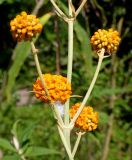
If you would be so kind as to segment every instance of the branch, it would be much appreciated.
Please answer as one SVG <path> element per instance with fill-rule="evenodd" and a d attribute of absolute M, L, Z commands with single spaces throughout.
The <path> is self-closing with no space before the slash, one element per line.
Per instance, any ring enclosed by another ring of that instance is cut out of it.
<path fill-rule="evenodd" d="M 44 79 L 42 75 L 42 73 L 39 62 L 37 54 L 38 51 L 35 47 L 34 43 L 32 41 L 31 43 L 31 47 L 35 62 L 35 63 L 37 70 L 38 73 L 42 84 L 44 90 L 49 100 L 50 100 L 50 97 L 48 90 L 46 86 L 45 80 Z M 56 104 L 54 104 L 50 101 L 50 105 L 53 106 L 54 111 L 56 115 L 57 119 L 61 125 L 64 125 L 63 121 L 59 112 L 56 106 L 54 105 Z"/>
<path fill-rule="evenodd" d="M 42 84 L 43 88 L 46 93 L 47 96 L 50 97 L 49 93 L 44 80 L 42 74 L 42 73 L 39 62 L 37 54 L 38 51 L 35 47 L 34 43 L 32 41 L 31 43 L 31 48 L 34 58 L 37 70 L 38 73 Z"/>
<path fill-rule="evenodd" d="M 93 78 L 89 88 L 81 104 L 81 105 L 75 115 L 71 121 L 69 125 L 73 125 L 77 119 L 84 107 L 92 91 L 94 86 L 99 73 L 100 68 L 104 57 L 104 52 L 106 51 L 102 48 L 98 54 L 99 56 L 98 64 Z"/>
<path fill-rule="evenodd" d="M 72 79 L 72 74 L 73 58 L 73 32 L 74 22 L 75 21 L 72 20 L 68 21 L 68 57 L 67 72 L 67 80 L 71 85 Z M 70 115 L 69 114 L 70 98 L 69 98 L 65 104 L 64 117 L 64 122 L 66 126 L 69 126 L 70 117 L 69 117 Z M 72 2 L 72 0 L 68 0 L 68 15 L 69 17 L 73 17 Z M 64 131 L 66 139 L 66 140 L 71 151 L 70 136 L 70 132 L 71 132 L 70 130 L 66 130 Z"/>
<path fill-rule="evenodd" d="M 44 0 L 36 0 L 36 5 L 33 10 L 32 13 L 32 14 L 37 15 L 40 8 L 42 7 Z"/>
<path fill-rule="evenodd" d="M 60 127 L 58 125 L 58 130 L 62 141 L 66 150 L 69 157 L 69 160 L 74 160 L 74 159 L 69 148 L 66 140 L 62 131 Z"/>
<path fill-rule="evenodd" d="M 75 155 L 79 144 L 82 136 L 83 134 L 84 136 L 85 132 L 80 132 L 76 134 L 78 135 L 78 136 L 76 141 L 72 152 L 72 156 L 74 157 Z"/>
<path fill-rule="evenodd" d="M 50 0 L 50 1 L 54 7 L 56 11 L 57 15 L 64 19 L 66 22 L 67 17 L 62 10 L 58 7 L 54 1 L 55 0 Z"/>
<path fill-rule="evenodd" d="M 85 4 L 87 0 L 82 0 L 82 2 L 79 7 L 76 11 L 75 13 L 75 17 L 77 17 L 81 10 Z"/>

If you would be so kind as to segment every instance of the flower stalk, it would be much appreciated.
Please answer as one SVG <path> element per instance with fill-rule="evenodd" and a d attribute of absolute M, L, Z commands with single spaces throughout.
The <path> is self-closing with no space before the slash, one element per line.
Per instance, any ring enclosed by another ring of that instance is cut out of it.
<path fill-rule="evenodd" d="M 93 78 L 89 88 L 88 89 L 86 94 L 82 102 L 80 107 L 79 108 L 77 112 L 71 121 L 69 125 L 73 125 L 77 119 L 84 107 L 92 91 L 94 86 L 99 73 L 100 68 L 104 57 L 105 50 L 103 47 L 98 53 L 99 58 L 97 67 Z"/>
<path fill-rule="evenodd" d="M 77 139 L 74 146 L 72 153 L 73 158 L 74 157 L 76 153 L 78 147 L 82 136 L 83 134 L 84 136 L 85 132 L 80 132 L 78 133 L 77 134 Z"/>
<path fill-rule="evenodd" d="M 76 18 L 77 17 L 83 7 L 87 1 L 88 0 L 82 0 L 81 4 L 80 5 L 76 11 L 75 14 Z"/>
<path fill-rule="evenodd" d="M 42 76 L 42 73 L 41 68 L 39 63 L 38 56 L 37 55 L 38 51 L 35 46 L 33 42 L 31 42 L 31 47 L 34 58 L 35 63 L 37 70 L 38 73 L 41 81 L 42 83 L 42 85 L 48 97 L 50 97 L 47 89 L 46 86 L 45 82 Z"/>
<path fill-rule="evenodd" d="M 69 160 L 74 160 L 73 156 L 71 152 L 71 149 L 70 149 L 66 140 L 66 138 L 64 134 L 63 133 L 63 132 L 59 126 L 58 125 L 58 130 L 62 141 L 65 148 L 69 157 Z"/>
<path fill-rule="evenodd" d="M 67 16 L 65 14 L 58 6 L 55 2 L 54 0 L 50 0 L 50 1 L 54 7 L 57 15 L 63 19 L 63 20 L 67 22 Z"/>
<path fill-rule="evenodd" d="M 35 46 L 33 42 L 31 42 L 31 48 L 34 58 L 35 63 L 37 70 L 39 76 L 44 90 L 45 91 L 47 96 L 49 99 L 50 101 L 50 96 L 47 88 L 46 85 L 44 78 L 43 79 L 41 68 L 39 63 L 38 56 L 37 55 L 38 51 Z M 59 112 L 53 103 L 50 103 L 51 107 L 53 107 L 53 109 L 55 113 L 57 119 L 60 125 L 64 125 L 62 118 Z"/>

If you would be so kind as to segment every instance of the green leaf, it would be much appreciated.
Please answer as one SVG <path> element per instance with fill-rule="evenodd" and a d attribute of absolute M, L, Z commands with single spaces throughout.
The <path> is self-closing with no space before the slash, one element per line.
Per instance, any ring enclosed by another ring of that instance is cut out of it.
<path fill-rule="evenodd" d="M 7 99 L 7 102 L 10 102 L 11 98 L 11 93 L 13 86 L 14 88 L 16 78 L 19 74 L 21 68 L 30 52 L 30 42 L 23 42 L 25 41 L 22 42 L 17 44 L 14 50 L 15 56 L 14 61 L 8 73 L 8 78 L 7 85 L 5 89 L 5 95 Z M 41 22 L 43 26 L 47 23 L 50 18 L 52 14 L 50 13 L 48 13 L 46 14 L 40 18 L 40 22 Z M 36 39 L 37 41 L 39 34 L 34 40 L 35 43 L 36 41 Z"/>
<path fill-rule="evenodd" d="M 32 124 L 27 127 L 26 128 L 22 133 L 21 136 L 22 134 L 22 143 L 23 143 L 28 140 L 33 131 L 36 126 L 36 122 L 34 125 L 34 123 Z"/>
<path fill-rule="evenodd" d="M 30 42 L 20 42 L 22 43 L 18 43 L 14 51 L 16 56 L 15 57 L 14 63 L 12 65 L 8 73 L 8 80 L 7 85 L 5 90 L 7 99 L 9 100 L 7 101 L 10 101 L 11 91 L 15 83 L 15 80 L 18 75 L 21 68 L 26 58 L 30 52 Z"/>
<path fill-rule="evenodd" d="M 92 73 L 92 49 L 90 44 L 90 40 L 88 35 L 84 28 L 79 24 L 80 23 L 76 21 L 75 26 L 74 24 L 74 28 L 76 35 L 76 36 L 80 44 L 79 43 L 80 47 L 80 55 L 83 57 L 84 61 L 85 68 L 87 73 L 91 75 Z"/>
<path fill-rule="evenodd" d="M 39 18 L 41 23 L 43 26 L 48 22 L 52 15 L 52 13 L 50 12 L 46 14 Z"/>
<path fill-rule="evenodd" d="M 21 160 L 21 158 L 17 155 L 13 155 L 11 156 L 5 156 L 4 155 L 3 160 Z"/>
<path fill-rule="evenodd" d="M 108 123 L 109 117 L 107 114 L 108 113 L 102 112 L 100 110 L 99 115 L 99 121 L 100 125 L 106 125 Z"/>
<path fill-rule="evenodd" d="M 6 0 L 0 0 L 0 4 L 1 4 Z"/>
<path fill-rule="evenodd" d="M 11 131 L 14 136 L 18 138 L 18 124 L 20 121 L 21 120 L 17 120 L 13 125 L 12 130 L 13 131 Z"/>
<path fill-rule="evenodd" d="M 25 128 L 24 129 L 21 127 L 19 122 L 21 121 L 19 120 L 18 120 L 14 123 L 11 133 L 12 131 L 12 133 L 19 141 L 19 142 L 22 146 L 23 148 L 24 146 L 27 147 L 24 145 L 27 145 L 27 143 L 29 140 L 31 133 L 32 135 L 33 130 L 36 126 L 36 123 L 33 123 L 29 125 Z"/>
<path fill-rule="evenodd" d="M 92 141 L 94 141 L 101 149 L 101 144 L 97 136 L 92 133 L 89 133 L 89 136 Z"/>
<path fill-rule="evenodd" d="M 0 0 L 0 5 L 4 3 L 5 2 L 10 4 L 15 2 L 12 0 Z"/>
<path fill-rule="evenodd" d="M 3 138 L 0 138 L 0 147 L 4 149 L 10 150 L 11 151 L 16 152 L 15 148 L 11 145 L 9 141 Z"/>
<path fill-rule="evenodd" d="M 61 153 L 52 149 L 45 148 L 39 147 L 29 147 L 26 152 L 25 155 L 29 157 L 36 156 L 47 155 L 60 154 L 61 154 Z"/>

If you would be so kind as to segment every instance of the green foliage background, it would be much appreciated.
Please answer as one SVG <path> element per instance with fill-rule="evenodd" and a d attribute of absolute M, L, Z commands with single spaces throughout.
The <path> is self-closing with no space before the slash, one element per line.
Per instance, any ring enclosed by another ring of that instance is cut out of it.
<path fill-rule="evenodd" d="M 99 126 L 97 130 L 91 133 L 87 133 L 82 139 L 75 159 L 80 160 L 102 160 L 102 157 L 108 131 L 112 125 L 111 138 L 109 149 L 108 160 L 132 160 L 132 123 L 131 119 L 132 115 L 132 63 L 131 59 L 132 57 L 132 40 L 131 42 L 132 33 L 130 29 L 132 28 L 132 16 L 131 12 L 130 1 L 126 0 L 89 0 L 78 17 L 74 27 L 74 52 L 73 75 L 73 80 L 72 84 L 73 88 L 73 94 L 78 95 L 84 95 L 90 83 L 97 64 L 97 57 L 92 51 L 89 41 L 90 37 L 97 29 L 102 28 L 108 29 L 108 28 L 112 27 L 116 28 L 120 32 L 122 39 L 119 49 L 115 56 L 113 56 L 104 60 L 99 76 L 89 101 L 88 100 L 88 105 L 94 106 L 95 110 L 99 111 Z M 2 14 L 0 16 L 0 51 L 1 55 L 0 62 L 0 83 L 1 87 L 0 92 L 0 137 L 6 139 L 11 142 L 12 136 L 11 130 L 14 123 L 20 118 L 20 126 L 19 131 L 29 133 L 26 139 L 26 143 L 30 146 L 40 146 L 40 147 L 53 149 L 60 152 L 48 155 L 36 156 L 35 158 L 31 157 L 28 159 L 35 160 L 51 160 L 66 159 L 64 149 L 57 131 L 57 127 L 49 106 L 33 98 L 35 96 L 31 93 L 27 91 L 32 91 L 32 86 L 37 76 L 34 61 L 27 44 L 16 44 L 11 35 L 9 25 L 10 20 L 23 10 L 31 13 L 35 6 L 35 1 L 19 0 L 0 0 L 0 10 Z M 36 45 L 39 50 L 39 57 L 43 73 L 56 73 L 56 48 L 57 38 L 58 36 L 60 47 L 60 64 L 61 74 L 66 76 L 67 62 L 67 24 L 52 14 L 53 10 L 52 6 L 48 0 L 44 0 L 44 3 L 38 13 L 38 17 L 41 17 L 49 12 L 49 17 L 43 21 L 44 25 L 43 31 L 36 41 Z M 59 6 L 67 13 L 67 1 L 57 0 Z M 4 156 L 11 156 L 12 152 L 2 147 L 2 143 L 0 140 L 0 148 Z M 27 101 L 19 95 L 26 90 Z M 80 2 L 76 0 L 74 0 L 73 3 L 76 9 L 78 7 Z M 82 100 L 79 98 L 72 98 L 72 104 Z M 7 157 L 6 160 L 19 159 L 16 154 L 15 157 Z M 58 24 L 58 33 L 55 32 L 55 20 Z M 75 133 L 73 130 L 72 135 L 72 142 L 75 142 Z"/>

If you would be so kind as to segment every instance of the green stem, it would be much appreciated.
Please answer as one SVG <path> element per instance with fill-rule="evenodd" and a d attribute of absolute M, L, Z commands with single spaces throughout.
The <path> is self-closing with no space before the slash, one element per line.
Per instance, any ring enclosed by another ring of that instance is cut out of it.
<path fill-rule="evenodd" d="M 72 156 L 74 157 L 75 155 L 79 144 L 82 136 L 83 134 L 84 136 L 85 132 L 84 133 L 80 132 L 79 131 L 77 139 L 72 152 Z"/>
<path fill-rule="evenodd" d="M 37 54 L 38 51 L 35 47 L 34 43 L 32 41 L 31 43 L 31 47 L 34 58 L 35 63 L 37 70 L 38 73 L 43 87 L 45 91 L 47 96 L 50 97 L 46 86 L 45 81 L 44 81 L 42 72 L 40 66 Z"/>
<path fill-rule="evenodd" d="M 74 159 L 71 153 L 71 150 L 70 150 L 65 137 L 60 127 L 58 125 L 58 130 L 62 141 L 64 145 L 68 155 L 69 156 L 69 160 L 74 160 Z"/>
<path fill-rule="evenodd" d="M 74 21 L 73 20 L 69 20 L 68 23 L 68 59 L 67 74 L 67 78 L 69 83 L 71 83 L 72 75 L 72 71 L 73 55 L 73 25 Z M 70 125 L 69 124 L 69 107 L 70 99 L 66 102 L 65 107 L 64 121 L 66 126 Z M 69 146 L 69 148 L 71 148 L 70 143 L 70 130 L 66 129 L 65 132 L 65 134 L 66 140 Z M 69 2 L 69 17 L 72 17 L 72 10 L 71 5 L 72 1 L 71 0 L 67 1 Z"/>
<path fill-rule="evenodd" d="M 105 50 L 103 48 L 100 52 L 99 54 L 98 52 L 99 57 L 98 64 L 93 78 L 89 88 L 81 104 L 81 105 L 75 115 L 71 121 L 69 125 L 74 125 L 75 122 L 83 109 L 90 95 L 95 84 L 96 80 L 98 76 L 99 71 L 102 63 L 103 57 L 104 59 L 104 54 Z"/>
<path fill-rule="evenodd" d="M 50 1 L 54 7 L 58 16 L 61 17 L 65 22 L 67 20 L 67 16 L 65 14 L 58 6 L 55 2 L 54 0 L 50 0 Z"/>
<path fill-rule="evenodd" d="M 72 75 L 72 70 L 73 56 L 73 21 L 72 20 L 68 22 L 68 61 L 67 74 L 68 82 L 71 83 Z"/>
<path fill-rule="evenodd" d="M 46 93 L 46 94 L 49 98 L 50 100 L 50 96 L 48 90 L 46 86 L 45 81 L 43 77 L 39 62 L 37 54 L 38 51 L 35 47 L 34 43 L 32 41 L 31 43 L 31 47 L 34 58 L 35 63 L 37 70 L 38 73 L 43 87 Z M 63 121 L 58 110 L 57 109 L 55 105 L 50 102 L 50 105 L 53 106 L 55 114 L 57 118 L 57 119 L 61 125 L 64 125 Z"/>
<path fill-rule="evenodd" d="M 77 17 L 83 7 L 87 1 L 88 0 L 82 0 L 82 1 L 78 9 L 76 10 L 75 15 Z"/>

